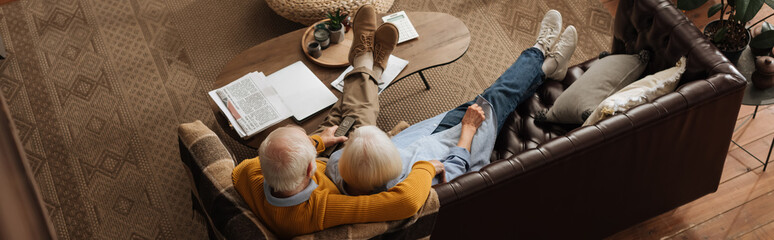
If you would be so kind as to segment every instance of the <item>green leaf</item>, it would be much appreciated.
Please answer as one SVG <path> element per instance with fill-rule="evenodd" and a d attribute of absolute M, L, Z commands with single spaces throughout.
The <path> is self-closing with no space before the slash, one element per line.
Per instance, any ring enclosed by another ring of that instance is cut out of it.
<path fill-rule="evenodd" d="M 767 48 L 771 48 L 774 47 L 774 31 L 767 31 L 760 34 L 751 40 L 750 45 L 751 47 L 763 49 Z"/>
<path fill-rule="evenodd" d="M 742 21 L 747 11 L 747 9 L 750 4 L 750 0 L 737 0 L 735 7 L 734 5 L 735 14 L 734 18 L 737 20 Z"/>
<path fill-rule="evenodd" d="M 770 8 L 774 9 L 774 0 L 765 0 L 765 2 Z"/>
<path fill-rule="evenodd" d="M 774 25 L 770 24 L 772 23 L 767 22 L 763 22 L 762 25 L 762 32 L 764 32 L 774 30 Z"/>
<path fill-rule="evenodd" d="M 717 43 L 723 42 L 725 39 L 728 29 L 728 28 L 724 26 L 724 27 L 721 28 L 714 34 L 712 42 Z"/>
<path fill-rule="evenodd" d="M 683 10 L 692 10 L 698 8 L 707 2 L 709 0 L 678 0 L 677 3 L 677 8 Z"/>
<path fill-rule="evenodd" d="M 716 14 L 722 9 L 723 5 L 724 4 L 719 3 L 714 5 L 709 8 L 707 16 L 708 18 L 711 17 Z"/>
<path fill-rule="evenodd" d="M 747 22 L 754 18 L 763 5 L 763 0 L 737 0 L 736 11 L 735 19 L 743 23 Z"/>
<path fill-rule="evenodd" d="M 762 8 L 764 4 L 764 0 L 752 0 L 750 6 L 748 7 L 748 11 L 745 17 L 746 21 L 744 22 L 748 22 L 752 20 L 758 13 Z"/>

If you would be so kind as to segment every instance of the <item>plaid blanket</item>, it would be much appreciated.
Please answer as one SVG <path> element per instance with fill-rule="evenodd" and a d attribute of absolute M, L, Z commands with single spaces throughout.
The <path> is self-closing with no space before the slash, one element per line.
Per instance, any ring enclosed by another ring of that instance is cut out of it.
<path fill-rule="evenodd" d="M 199 203 L 200 213 L 209 220 L 210 239 L 278 239 L 275 235 L 267 228 L 249 208 L 235 189 L 231 180 L 231 174 L 235 164 L 233 157 L 214 133 L 198 120 L 194 122 L 182 124 L 177 128 L 180 140 L 182 160 L 190 170 L 192 177 L 192 190 L 193 198 Z M 298 236 L 294 239 L 424 239 L 430 237 L 440 205 L 436 191 L 432 189 L 425 204 L 414 216 L 407 219 L 394 221 L 343 225 L 306 235 Z"/>

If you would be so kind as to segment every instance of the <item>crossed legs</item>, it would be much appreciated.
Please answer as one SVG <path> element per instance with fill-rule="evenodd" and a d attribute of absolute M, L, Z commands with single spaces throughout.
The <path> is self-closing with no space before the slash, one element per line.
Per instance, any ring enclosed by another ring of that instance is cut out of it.
<path fill-rule="evenodd" d="M 543 80 L 548 78 L 561 81 L 565 77 L 570 57 L 574 52 L 577 41 L 577 33 L 573 26 L 568 26 L 560 36 L 562 25 L 561 16 L 558 11 L 551 10 L 544 16 L 535 46 L 524 51 L 512 65 L 489 87 L 480 95 L 485 99 L 490 102 L 495 113 L 498 132 L 509 114 L 514 111 L 519 104 L 534 94 L 538 86 L 542 84 Z M 448 112 L 433 133 L 443 131 L 460 123 L 468 107 L 473 104 L 475 100 L 463 104 Z"/>
<path fill-rule="evenodd" d="M 391 24 L 384 24 L 376 28 L 376 12 L 372 6 L 367 5 L 360 8 L 353 18 L 354 27 L 354 39 L 349 55 L 349 59 L 355 69 L 345 76 L 342 97 L 335 103 L 326 119 L 313 134 L 319 134 L 325 129 L 339 125 L 344 117 L 350 116 L 356 119 L 350 131 L 360 126 L 375 125 L 379 110 L 378 93 L 378 84 L 382 72 L 386 65 L 386 61 L 397 43 L 398 37 L 398 29 Z"/>

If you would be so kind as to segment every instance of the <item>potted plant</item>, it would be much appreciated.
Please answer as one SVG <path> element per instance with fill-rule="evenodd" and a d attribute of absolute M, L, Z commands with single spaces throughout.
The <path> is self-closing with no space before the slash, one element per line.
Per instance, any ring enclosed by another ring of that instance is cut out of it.
<path fill-rule="evenodd" d="M 753 31 L 753 37 L 750 43 L 750 47 L 752 52 L 755 56 L 764 56 L 769 54 L 774 46 L 774 25 L 767 22 L 763 22 L 760 26 Z"/>
<path fill-rule="evenodd" d="M 742 52 L 747 46 L 751 39 L 749 30 L 745 26 L 759 11 L 763 7 L 764 3 L 774 9 L 774 0 L 721 0 L 721 2 L 710 7 L 707 13 L 707 17 L 711 17 L 720 12 L 720 19 L 710 22 L 704 29 L 704 33 L 710 40 L 732 63 L 736 63 Z M 690 10 L 695 9 L 705 4 L 708 0 L 677 0 L 677 8 L 684 10 Z"/>
<path fill-rule="evenodd" d="M 344 40 L 345 33 L 345 29 L 342 23 L 346 18 L 348 14 L 341 14 L 341 10 L 337 9 L 334 13 L 328 12 L 326 15 L 328 19 L 326 23 L 328 29 L 331 33 L 330 38 L 332 43 L 336 43 L 340 42 Z"/>

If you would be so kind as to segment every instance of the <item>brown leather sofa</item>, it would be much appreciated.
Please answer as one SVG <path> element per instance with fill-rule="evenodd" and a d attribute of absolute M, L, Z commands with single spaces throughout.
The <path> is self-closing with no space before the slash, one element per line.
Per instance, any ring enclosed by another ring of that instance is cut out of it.
<path fill-rule="evenodd" d="M 495 238 L 552 239 L 580 239 L 605 237 L 717 190 L 729 143 L 746 83 L 743 77 L 682 13 L 666 0 L 621 0 L 615 18 L 612 53 L 636 53 L 645 48 L 653 53 L 644 76 L 673 66 L 681 56 L 686 56 L 688 65 L 677 91 L 592 126 L 566 130 L 575 126 L 561 126 L 535 123 L 534 116 L 538 111 L 549 108 L 559 95 L 595 62 L 591 60 L 572 68 L 562 83 L 549 81 L 540 88 L 533 98 L 522 104 L 508 119 L 497 141 L 491 164 L 479 171 L 466 174 L 448 183 L 434 186 L 442 203 L 432 237 L 439 239 L 491 239 Z"/>
<path fill-rule="evenodd" d="M 617 11 L 612 53 L 636 53 L 643 49 L 651 51 L 651 59 L 643 76 L 673 66 L 681 56 L 688 57 L 687 67 L 677 91 L 591 126 L 584 127 L 535 123 L 534 117 L 537 112 L 549 108 L 561 93 L 594 63 L 593 59 L 572 68 L 563 82 L 548 81 L 540 87 L 534 97 L 522 104 L 510 115 L 498 137 L 491 163 L 480 171 L 468 173 L 447 183 L 434 186 L 441 204 L 432 233 L 433 239 L 594 239 L 604 237 L 717 190 L 734 124 L 738 113 L 746 81 L 719 51 L 706 40 L 695 26 L 667 0 L 621 0 Z M 195 188 L 202 194 L 202 208 L 212 216 L 211 236 L 225 236 L 233 239 L 269 237 L 261 234 L 259 224 L 239 217 L 250 215 L 239 200 L 223 198 L 206 192 L 222 193 L 227 191 L 211 191 L 212 180 L 194 172 Z M 231 175 L 228 170 L 222 177 L 227 182 Z M 188 164 L 193 170 L 202 166 Z"/>

